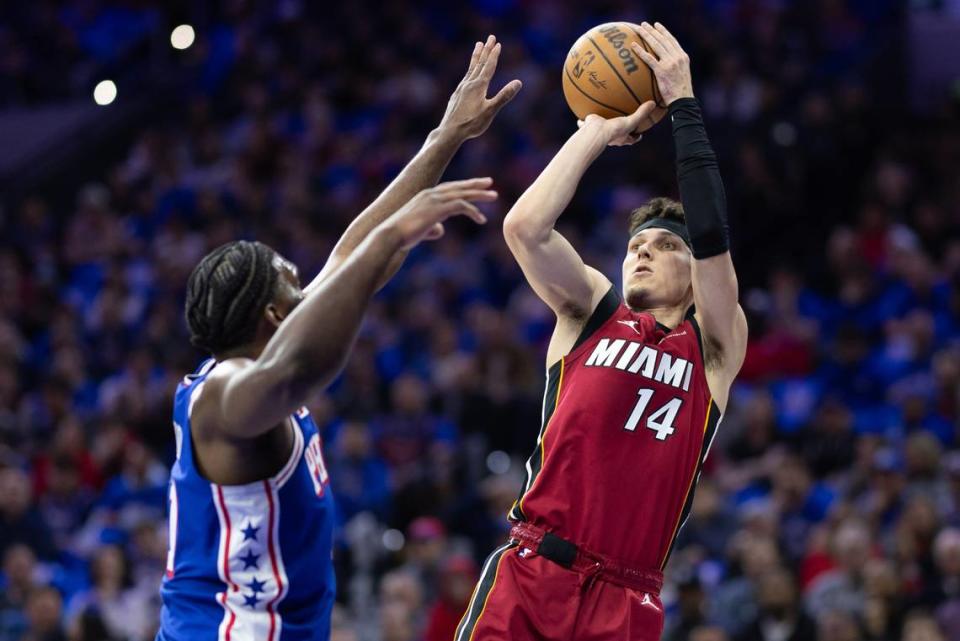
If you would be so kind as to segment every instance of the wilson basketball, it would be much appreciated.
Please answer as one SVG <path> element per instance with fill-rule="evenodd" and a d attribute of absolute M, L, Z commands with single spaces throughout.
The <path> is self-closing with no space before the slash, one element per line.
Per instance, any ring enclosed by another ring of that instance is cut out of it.
<path fill-rule="evenodd" d="M 562 82 L 565 98 L 572 111 L 581 119 L 592 113 L 608 118 L 632 114 L 643 101 L 654 100 L 658 107 L 640 128 L 642 132 L 657 123 L 667 112 L 652 70 L 631 50 L 631 43 L 637 42 L 648 51 L 652 52 L 640 35 L 639 26 L 628 22 L 611 22 L 594 27 L 578 39 L 569 51 L 564 65 Z"/>

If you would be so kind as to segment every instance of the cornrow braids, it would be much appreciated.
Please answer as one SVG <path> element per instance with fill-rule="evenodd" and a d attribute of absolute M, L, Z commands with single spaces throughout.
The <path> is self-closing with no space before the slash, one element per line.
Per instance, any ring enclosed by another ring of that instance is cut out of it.
<path fill-rule="evenodd" d="M 276 254 L 274 250 L 259 242 L 237 241 L 220 246 L 204 257 L 191 273 L 187 285 L 185 316 L 192 345 L 215 354 L 243 345 L 254 339 L 261 312 L 274 296 L 278 273 L 272 262 Z"/>

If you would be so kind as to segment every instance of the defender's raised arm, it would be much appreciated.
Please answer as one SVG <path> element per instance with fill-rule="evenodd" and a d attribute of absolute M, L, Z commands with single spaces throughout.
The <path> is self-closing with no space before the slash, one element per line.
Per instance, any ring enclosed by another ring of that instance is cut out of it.
<path fill-rule="evenodd" d="M 422 148 L 387 187 L 348 227 L 336 245 L 322 270 L 304 290 L 308 296 L 364 241 L 374 228 L 422 190 L 436 185 L 451 160 L 463 143 L 484 133 L 498 112 L 517 95 L 522 86 L 520 81 L 515 79 L 509 82 L 492 98 L 487 98 L 490 83 L 496 70 L 501 50 L 501 45 L 492 34 L 484 43 L 476 42 L 466 73 L 451 96 L 440 124 L 428 136 Z M 378 286 L 382 286 L 399 268 L 407 252 L 401 251 L 392 257 Z"/>
<path fill-rule="evenodd" d="M 195 424 L 204 424 L 236 438 L 252 438 L 273 428 L 286 416 L 298 408 L 311 390 L 324 385 L 337 375 L 349 353 L 370 300 L 395 253 L 409 249 L 423 240 L 438 238 L 443 235 L 442 223 L 452 215 L 464 214 L 480 225 L 487 221 L 473 203 L 493 201 L 496 197 L 488 177 L 442 184 L 419 193 L 395 215 L 374 229 L 338 270 L 320 284 L 313 295 L 292 303 L 293 309 L 279 309 L 283 305 L 269 304 L 265 312 L 278 327 L 257 358 L 234 354 L 215 354 L 222 363 L 207 378 L 204 392 L 197 403 Z M 277 255 L 270 267 L 281 270 L 281 278 L 294 278 L 283 287 L 296 292 L 295 271 Z"/>

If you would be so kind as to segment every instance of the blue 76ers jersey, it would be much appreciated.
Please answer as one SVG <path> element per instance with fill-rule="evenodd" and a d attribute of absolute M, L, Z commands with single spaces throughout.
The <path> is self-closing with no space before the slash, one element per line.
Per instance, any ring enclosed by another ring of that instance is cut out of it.
<path fill-rule="evenodd" d="M 229 486 L 215 484 L 202 477 L 195 466 L 191 438 L 190 411 L 216 361 L 210 360 L 181 382 L 175 393 L 174 412 L 177 458 L 172 468 L 170 487 L 169 547 L 166 571 L 161 588 L 163 606 L 158 641 L 327 641 L 335 589 L 332 553 L 334 505 L 321 452 L 320 437 L 316 426 L 305 407 L 289 417 L 294 433 L 294 445 L 289 460 L 274 477 L 243 485 Z"/>

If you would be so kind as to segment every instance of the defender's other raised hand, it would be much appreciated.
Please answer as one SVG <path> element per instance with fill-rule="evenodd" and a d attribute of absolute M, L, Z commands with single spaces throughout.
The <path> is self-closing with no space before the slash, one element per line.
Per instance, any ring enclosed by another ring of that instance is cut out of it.
<path fill-rule="evenodd" d="M 598 131 L 603 139 L 605 144 L 611 146 L 622 146 L 631 145 L 639 141 L 643 137 L 639 132 L 641 125 L 658 106 L 652 101 L 646 101 L 635 112 L 629 115 L 612 118 L 604 118 L 595 114 L 589 114 L 585 120 L 578 120 L 578 128 L 594 129 Z"/>
<path fill-rule="evenodd" d="M 459 214 L 465 215 L 478 224 L 485 224 L 488 218 L 472 203 L 494 201 L 497 197 L 496 191 L 491 190 L 492 179 L 488 177 L 442 183 L 420 192 L 386 222 L 398 235 L 403 249 L 409 249 L 425 240 L 435 240 L 444 234 L 443 221 L 452 216 Z"/>
<path fill-rule="evenodd" d="M 521 80 L 515 79 L 506 84 L 493 98 L 487 99 L 490 82 L 496 70 L 501 48 L 495 37 L 491 34 L 485 43 L 476 43 L 465 75 L 451 96 L 440 124 L 439 129 L 450 133 L 460 140 L 468 140 L 484 133 L 500 109 L 516 96 L 522 86 Z"/>
<path fill-rule="evenodd" d="M 656 55 L 651 54 L 637 43 L 632 43 L 632 49 L 652 70 L 656 78 L 660 92 L 667 106 L 679 98 L 693 97 L 692 82 L 689 57 L 676 39 L 659 21 L 654 26 L 644 21 L 639 28 L 646 43 Z"/>

